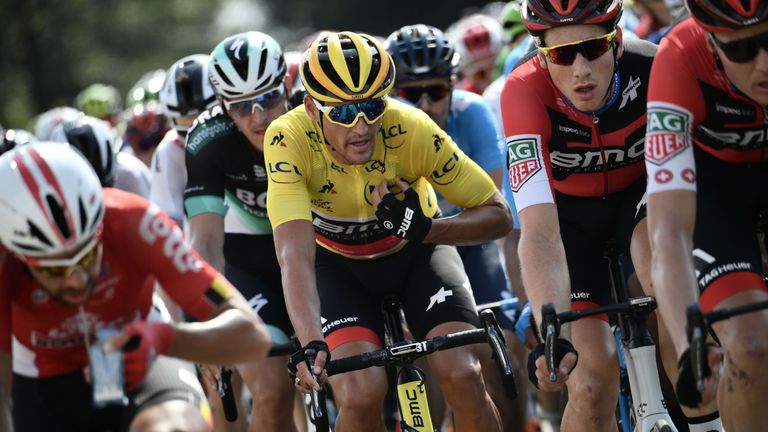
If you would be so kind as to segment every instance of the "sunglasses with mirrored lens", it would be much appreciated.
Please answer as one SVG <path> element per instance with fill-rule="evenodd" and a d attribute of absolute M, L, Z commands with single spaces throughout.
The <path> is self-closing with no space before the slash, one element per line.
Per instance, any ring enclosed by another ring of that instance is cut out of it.
<path fill-rule="evenodd" d="M 46 278 L 56 278 L 65 277 L 77 268 L 81 268 L 85 269 L 92 265 L 98 256 L 98 242 L 89 248 L 86 248 L 72 259 L 76 260 L 74 264 L 66 265 L 44 265 L 37 264 L 35 265 L 29 264 L 33 271 Z"/>
<path fill-rule="evenodd" d="M 349 128 L 354 127 L 357 123 L 359 117 L 362 116 L 368 124 L 372 124 L 379 120 L 383 115 L 387 106 L 386 95 L 385 97 L 359 102 L 349 103 L 337 106 L 325 106 L 313 99 L 315 105 L 323 114 L 326 119 L 332 123 Z"/>
<path fill-rule="evenodd" d="M 225 100 L 224 104 L 229 114 L 233 117 L 241 118 L 251 116 L 257 109 L 264 111 L 274 108 L 284 101 L 284 86 L 281 85 L 273 90 L 245 100 L 239 101 L 229 101 Z"/>
<path fill-rule="evenodd" d="M 450 86 L 443 84 L 436 84 L 438 85 L 399 87 L 397 90 L 397 95 L 401 98 L 406 100 L 414 104 L 418 104 L 425 93 L 432 102 L 437 102 L 448 96 L 451 90 Z"/>
<path fill-rule="evenodd" d="M 740 39 L 729 42 L 721 42 L 714 34 L 710 33 L 711 38 L 714 42 L 723 52 L 728 59 L 736 63 L 746 63 L 751 61 L 757 56 L 759 49 L 768 50 L 768 31 L 748 38 Z"/>
<path fill-rule="evenodd" d="M 543 54 L 550 63 L 566 66 L 572 65 L 575 60 L 577 54 L 581 54 L 586 60 L 591 61 L 597 59 L 611 49 L 613 41 L 618 33 L 614 30 L 608 34 L 596 37 L 554 46 L 550 47 L 539 47 L 539 51 Z"/>

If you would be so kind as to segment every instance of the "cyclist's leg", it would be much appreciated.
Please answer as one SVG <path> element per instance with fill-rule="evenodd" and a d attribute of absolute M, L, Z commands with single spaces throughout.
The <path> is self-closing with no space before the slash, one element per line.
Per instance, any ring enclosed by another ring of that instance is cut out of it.
<path fill-rule="evenodd" d="M 696 155 L 698 172 L 697 181 L 697 217 L 693 240 L 695 268 L 701 293 L 700 304 L 705 312 L 715 308 L 730 307 L 768 298 L 762 275 L 761 255 L 756 235 L 759 213 L 768 207 L 768 191 L 764 188 L 751 188 L 744 185 L 768 185 L 768 171 L 764 165 L 727 164 L 700 150 Z M 763 430 L 764 424 L 762 409 L 768 401 L 764 388 L 768 388 L 768 371 L 765 367 L 765 360 L 768 355 L 768 312 L 761 311 L 729 319 L 713 326 L 726 354 L 717 396 L 723 424 L 727 430 Z M 714 373 L 719 372 L 715 364 Z"/>
<path fill-rule="evenodd" d="M 317 285 L 320 298 L 323 333 L 331 351 L 331 359 L 340 358 L 371 351 L 382 347 L 383 327 L 381 316 L 381 301 L 379 296 L 371 293 L 370 286 L 378 283 L 393 273 L 393 268 L 376 269 L 376 262 L 352 261 L 318 247 L 316 262 Z M 338 413 L 335 428 L 335 432 L 382 432 L 386 430 L 383 419 L 383 403 L 387 390 L 387 378 L 384 368 L 375 367 L 337 375 L 330 378 Z"/>
<path fill-rule="evenodd" d="M 459 256 L 454 247 L 442 245 L 419 245 L 412 259 L 411 272 L 403 289 L 403 306 L 410 329 L 416 338 L 430 337 L 479 327 L 479 322 L 468 280 Z M 489 356 L 490 349 L 484 345 L 471 345 L 434 353 L 428 357 L 428 361 L 453 412 L 455 421 L 455 429 L 459 431 L 500 431 L 500 420 L 495 406 L 487 392 L 481 370 L 480 357 Z"/>
<path fill-rule="evenodd" d="M 195 368 L 191 363 L 174 358 L 161 356 L 156 359 L 143 383 L 129 396 L 131 401 L 131 410 L 136 413 L 130 423 L 130 431 L 156 431 L 160 430 L 199 431 L 211 430 L 212 422 L 210 408 L 195 374 Z"/>
<path fill-rule="evenodd" d="M 295 388 L 288 378 L 286 366 L 288 360 L 285 356 L 268 358 L 255 362 L 238 364 L 237 369 L 240 376 L 249 389 L 252 399 L 251 431 L 295 431 L 296 427 L 293 418 Z M 225 265 L 225 274 L 228 279 L 242 293 L 255 311 L 267 325 L 273 343 L 278 344 L 288 342 L 289 336 L 293 331 L 286 310 L 279 277 L 279 269 L 262 266 L 258 267 L 259 272 L 245 270 L 228 262 Z"/>
<path fill-rule="evenodd" d="M 474 298 L 478 304 L 501 300 L 512 295 L 508 280 L 502 264 L 502 256 L 495 241 L 476 245 L 457 247 L 472 288 Z M 483 367 L 483 375 L 489 392 L 499 412 L 505 430 L 516 431 L 523 429 L 525 422 L 525 411 L 527 399 L 525 391 L 519 392 L 518 398 L 513 401 L 507 398 L 501 378 L 494 365 L 490 355 L 483 355 L 480 360 Z M 496 316 L 507 342 L 510 359 L 519 377 L 521 369 L 513 347 L 520 344 L 514 334 L 514 321 L 505 315 L 503 311 L 498 311 Z"/>
<path fill-rule="evenodd" d="M 707 213 L 698 215 L 694 238 L 694 260 L 702 293 L 700 301 L 703 311 L 731 307 L 768 299 L 768 294 L 761 272 L 761 257 L 755 234 L 755 226 L 745 215 L 745 210 L 737 204 L 721 203 L 717 208 L 710 208 Z M 768 311 L 760 311 L 729 319 L 715 324 L 714 329 L 725 352 L 725 360 L 718 390 L 718 404 L 725 429 L 730 430 L 756 430 L 762 428 L 763 417 L 762 408 L 768 401 L 768 395 L 764 390 L 768 385 L 768 371 L 765 367 L 765 361 L 768 356 Z"/>
<path fill-rule="evenodd" d="M 603 431 L 616 430 L 615 411 L 619 385 L 619 375 L 614 336 L 605 316 L 582 319 L 570 324 L 573 344 L 579 355 L 578 365 L 574 368 L 567 383 L 568 401 L 564 411 L 561 426 L 563 431 Z M 561 236 L 565 250 L 571 283 L 571 309 L 586 309 L 610 304 L 610 277 L 604 256 L 605 240 L 614 234 L 612 228 L 616 223 L 611 211 L 614 205 L 610 200 L 589 202 L 578 212 L 573 212 L 573 216 L 599 211 L 596 221 L 570 220 L 570 206 L 561 207 L 559 202 Z"/>

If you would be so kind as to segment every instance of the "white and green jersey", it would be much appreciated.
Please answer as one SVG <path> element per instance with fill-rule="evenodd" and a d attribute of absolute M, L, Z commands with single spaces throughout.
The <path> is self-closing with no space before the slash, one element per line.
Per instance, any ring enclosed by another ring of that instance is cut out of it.
<path fill-rule="evenodd" d="M 224 112 L 221 107 L 217 106 L 204 112 L 198 117 L 188 133 L 185 154 L 187 173 L 187 181 L 184 193 L 184 206 L 188 219 L 203 213 L 215 213 L 225 216 L 225 232 L 233 234 L 271 234 L 272 230 L 267 215 L 266 199 L 267 193 L 267 176 L 263 153 L 259 152 L 239 130 L 235 124 Z"/>

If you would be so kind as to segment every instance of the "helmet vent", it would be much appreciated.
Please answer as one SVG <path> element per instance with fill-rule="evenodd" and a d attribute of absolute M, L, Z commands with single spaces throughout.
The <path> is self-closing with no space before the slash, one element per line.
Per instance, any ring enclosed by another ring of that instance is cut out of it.
<path fill-rule="evenodd" d="M 37 239 L 42 243 L 50 247 L 54 247 L 52 243 L 44 233 L 30 220 L 28 220 L 29 232 L 31 236 Z M 40 249 L 32 246 L 17 244 L 21 247 L 32 250 L 38 250 Z"/>
<path fill-rule="evenodd" d="M 102 218 L 102 214 L 104 210 L 104 206 L 98 206 L 97 212 L 94 214 L 93 219 L 91 222 L 90 230 L 89 228 L 88 232 L 95 232 L 96 230 L 96 225 L 100 222 Z M 85 216 L 83 219 L 86 220 Z"/>
<path fill-rule="evenodd" d="M 82 197 L 78 197 L 78 208 L 80 216 L 80 232 L 82 233 L 86 232 L 87 219 L 87 215 L 82 199 Z"/>
<path fill-rule="evenodd" d="M 53 217 L 54 222 L 61 233 L 64 239 L 70 239 L 73 233 L 71 232 L 67 222 L 65 214 L 65 210 L 60 204 L 51 194 L 46 195 L 46 200 L 49 209 Z"/>
<path fill-rule="evenodd" d="M 222 79 L 227 85 L 228 86 L 233 86 L 233 84 L 231 80 L 229 80 L 229 79 L 222 69 L 218 64 L 213 65 L 216 70 L 218 77 Z"/>
<path fill-rule="evenodd" d="M 268 59 L 267 60 L 268 54 L 268 50 L 266 49 L 262 49 L 259 64 L 259 69 L 257 75 L 257 77 L 263 77 L 266 67 Z"/>

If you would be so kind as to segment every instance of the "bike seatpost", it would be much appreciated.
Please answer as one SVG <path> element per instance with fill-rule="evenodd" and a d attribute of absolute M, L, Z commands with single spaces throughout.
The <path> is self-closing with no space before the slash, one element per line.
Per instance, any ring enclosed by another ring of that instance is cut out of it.
<path fill-rule="evenodd" d="M 693 373 L 697 388 L 700 392 L 704 389 L 705 369 L 706 337 L 707 333 L 706 328 L 706 322 L 700 307 L 698 303 L 694 303 L 687 306 L 686 310 L 687 320 L 687 334 L 690 346 L 690 359 Z"/>

